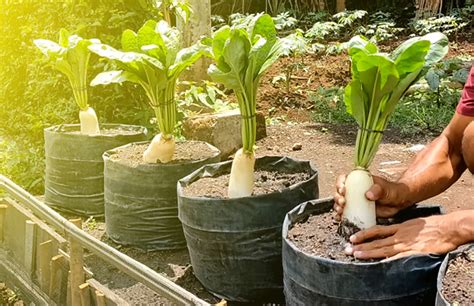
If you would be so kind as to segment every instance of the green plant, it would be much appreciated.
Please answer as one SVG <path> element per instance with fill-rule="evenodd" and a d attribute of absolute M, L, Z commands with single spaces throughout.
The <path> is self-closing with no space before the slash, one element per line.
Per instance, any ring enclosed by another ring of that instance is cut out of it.
<path fill-rule="evenodd" d="M 226 25 L 226 21 L 222 16 L 218 15 L 211 15 L 211 18 L 212 30 L 215 31 L 219 28 L 225 25 Z"/>
<path fill-rule="evenodd" d="M 356 32 L 367 37 L 370 37 L 371 42 L 383 42 L 395 39 L 398 39 L 397 35 L 405 31 L 405 28 L 397 27 L 394 18 L 393 14 L 389 12 L 378 11 L 370 15 L 369 20 L 369 24 L 361 26 Z"/>
<path fill-rule="evenodd" d="M 342 29 L 343 29 L 343 25 L 336 22 L 330 21 L 325 22 L 317 22 L 306 32 L 305 36 L 313 41 L 324 42 L 327 38 L 332 39 L 339 36 Z"/>
<path fill-rule="evenodd" d="M 290 64 L 286 65 L 285 72 L 282 79 L 285 81 L 286 86 L 285 87 L 288 94 L 290 91 L 291 79 L 294 71 L 301 68 L 305 67 L 304 59 L 303 55 L 309 52 L 310 48 L 307 40 L 304 36 L 303 31 L 298 28 L 294 33 L 289 35 L 286 37 L 281 39 L 281 44 L 282 48 L 281 55 L 288 56 L 292 56 L 294 59 Z M 274 77 L 274 82 L 278 81 Z"/>
<path fill-rule="evenodd" d="M 112 45 L 120 44 L 118 36 L 124 28 L 135 28 L 151 17 L 154 12 L 144 9 L 137 1 L 117 0 L 112 2 L 108 1 L 73 1 L 3 2 L 0 6 L 0 35 L 6 43 L 0 49 L 0 105 L 0 172 L 33 194 L 43 194 L 44 158 L 44 127 L 66 123 L 78 123 L 77 110 L 68 81 L 63 81 L 60 73 L 45 65 L 45 61 L 32 41 L 40 37 L 56 41 L 59 29 L 66 28 L 82 37 L 95 37 Z M 125 86 L 116 85 L 100 88 L 89 87 L 90 104 L 94 106 L 100 122 L 118 122 L 143 125 L 153 132 L 155 127 L 149 123 L 154 113 L 142 107 L 145 96 L 130 83 Z M 90 75 L 94 75 L 104 69 L 104 63 L 95 56 L 91 56 L 89 67 Z"/>
<path fill-rule="evenodd" d="M 313 119 L 318 122 L 323 123 L 337 124 L 346 123 L 352 123 L 353 119 L 346 111 L 344 100 L 344 88 L 340 87 L 326 88 L 320 86 L 318 89 L 309 93 L 309 100 L 314 103 Z"/>
<path fill-rule="evenodd" d="M 293 29 L 297 26 L 298 22 L 299 21 L 295 18 L 291 16 L 289 12 L 283 12 L 274 17 L 273 18 L 276 28 L 278 31 L 285 30 Z"/>
<path fill-rule="evenodd" d="M 354 163 L 356 169 L 349 174 L 346 181 L 346 205 L 343 215 L 346 222 L 362 229 L 368 228 L 375 225 L 375 204 L 365 198 L 365 193 L 373 184 L 372 177 L 367 170 L 374 157 L 382 138 L 383 132 L 386 128 L 390 117 L 399 101 L 409 87 L 413 84 L 426 72 L 426 68 L 441 60 L 448 53 L 448 40 L 446 36 L 440 33 L 433 33 L 425 36 L 412 38 L 403 43 L 389 55 L 378 52 L 377 46 L 366 39 L 359 36 L 353 38 L 349 43 L 349 52 L 352 62 L 352 80 L 346 88 L 344 98 L 347 110 L 355 119 L 359 127 L 356 143 L 356 151 Z M 344 225 L 341 229 L 344 234 L 352 234 Z"/>
<path fill-rule="evenodd" d="M 217 87 L 215 83 L 207 81 L 203 81 L 203 86 L 196 86 L 195 83 L 186 83 L 184 82 L 179 85 L 184 86 L 189 86 L 189 88 L 181 92 L 179 98 L 179 108 L 185 111 L 187 116 L 191 116 L 197 113 L 213 113 L 226 111 L 234 109 L 238 107 L 235 103 L 231 103 L 227 101 L 227 95 Z"/>
<path fill-rule="evenodd" d="M 298 22 L 297 20 L 291 16 L 289 12 L 283 12 L 272 18 L 274 22 L 275 27 L 278 31 L 287 30 L 295 28 Z M 231 26 L 248 27 L 252 21 L 257 15 L 255 14 L 250 14 L 234 13 L 229 16 L 229 21 Z"/>
<path fill-rule="evenodd" d="M 209 74 L 214 81 L 222 84 L 227 88 L 233 90 L 237 99 L 242 118 L 242 136 L 243 148 L 238 151 L 234 157 L 229 184 L 229 197 L 237 197 L 248 196 L 252 194 L 254 179 L 254 166 L 255 162 L 254 147 L 256 139 L 256 105 L 257 91 L 261 77 L 264 73 L 278 58 L 282 52 L 282 44 L 278 37 L 272 18 L 268 15 L 258 15 L 253 18 L 247 27 L 238 26 L 224 27 L 214 33 L 212 41 L 212 56 L 215 62 L 209 69 Z"/>
<path fill-rule="evenodd" d="M 199 43 L 187 48 L 181 49 L 180 40 L 180 32 L 175 28 L 171 27 L 164 21 L 157 22 L 150 20 L 145 23 L 136 34 L 131 30 L 125 30 L 122 35 L 122 47 L 124 51 L 120 51 L 104 44 L 95 44 L 90 46 L 91 51 L 113 62 L 120 70 L 109 71 L 101 73 L 95 77 L 91 84 L 95 86 L 100 84 L 105 85 L 113 83 L 122 83 L 126 81 L 138 84 L 144 89 L 151 106 L 155 112 L 159 127 L 161 133 L 155 137 L 150 145 L 144 153 L 144 161 L 154 164 L 158 159 L 163 163 L 171 161 L 175 150 L 175 143 L 173 134 L 176 123 L 176 108 L 175 91 L 177 79 L 182 72 L 196 62 L 204 53 L 204 48 Z"/>
<path fill-rule="evenodd" d="M 403 136 L 410 137 L 420 135 L 424 136 L 428 134 L 435 135 L 439 135 L 450 120 L 461 95 L 461 89 L 449 87 L 447 84 L 441 84 L 436 91 L 417 90 L 403 98 L 397 106 L 389 125 L 391 129 L 397 130 Z M 436 103 L 432 102 L 437 100 L 441 102 Z"/>
<path fill-rule="evenodd" d="M 154 8 L 160 12 L 159 14 L 168 24 L 172 24 L 177 21 L 178 18 L 186 22 L 188 21 L 192 11 L 188 1 L 184 0 L 141 0 L 144 1 L 148 1 Z"/>
<path fill-rule="evenodd" d="M 415 19 L 409 24 L 415 33 L 422 35 L 429 33 L 438 31 L 443 33 L 448 36 L 453 36 L 457 37 L 459 31 L 468 25 L 468 22 L 463 21 L 460 17 L 452 16 L 444 16 L 440 17 L 432 17 L 425 19 Z"/>
<path fill-rule="evenodd" d="M 331 16 L 325 11 L 321 11 L 317 12 L 310 12 L 304 15 L 302 19 L 302 23 L 306 25 L 310 25 L 311 26 L 318 22 L 321 22 L 328 21 L 328 20 Z"/>
<path fill-rule="evenodd" d="M 348 36 L 357 31 L 361 25 L 365 24 L 368 15 L 367 11 L 359 10 L 353 11 L 346 11 L 338 13 L 332 16 L 330 21 L 319 21 L 314 24 L 306 33 L 306 37 L 311 39 L 314 41 L 323 42 L 329 40 L 339 39 L 343 39 Z"/>
<path fill-rule="evenodd" d="M 325 51 L 327 55 L 338 55 L 346 51 L 348 47 L 348 43 L 341 43 L 337 42 L 335 43 L 331 43 L 327 45 L 326 46 Z"/>
<path fill-rule="evenodd" d="M 333 15 L 333 20 L 335 20 L 340 24 L 345 27 L 353 28 L 357 25 L 361 23 L 368 16 L 368 12 L 363 10 L 355 10 L 353 11 L 347 10 Z"/>
<path fill-rule="evenodd" d="M 67 76 L 71 86 L 75 100 L 80 109 L 81 134 L 92 135 L 100 134 L 98 120 L 94 110 L 88 105 L 87 82 L 87 74 L 90 57 L 90 53 L 88 49 L 89 45 L 101 43 L 96 39 L 83 39 L 77 35 L 72 35 L 65 29 L 61 29 L 59 36 L 59 43 L 43 39 L 37 39 L 33 42 L 47 58 L 50 66 Z"/>

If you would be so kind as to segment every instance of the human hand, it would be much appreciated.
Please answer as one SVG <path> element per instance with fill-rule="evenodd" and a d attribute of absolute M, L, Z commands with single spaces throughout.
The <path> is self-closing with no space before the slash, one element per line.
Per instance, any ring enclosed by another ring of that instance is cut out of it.
<path fill-rule="evenodd" d="M 409 203 L 402 203 L 398 200 L 397 193 L 397 183 L 390 182 L 380 177 L 373 175 L 374 185 L 365 193 L 367 200 L 376 201 L 376 216 L 384 218 L 392 217 L 401 210 L 409 206 Z M 346 175 L 341 175 L 337 178 L 336 185 L 336 191 L 334 197 L 335 204 L 334 205 L 334 209 L 336 212 L 336 219 L 340 221 L 345 205 L 345 192 L 346 194 L 345 185 Z"/>
<path fill-rule="evenodd" d="M 400 224 L 385 226 L 378 225 L 366 230 L 363 230 L 351 236 L 350 239 L 351 245 L 346 246 L 345 253 L 351 255 L 358 259 L 387 258 L 392 259 L 417 254 L 444 254 L 456 248 L 463 243 L 456 230 L 457 219 L 451 215 L 434 216 L 410 220 Z"/>

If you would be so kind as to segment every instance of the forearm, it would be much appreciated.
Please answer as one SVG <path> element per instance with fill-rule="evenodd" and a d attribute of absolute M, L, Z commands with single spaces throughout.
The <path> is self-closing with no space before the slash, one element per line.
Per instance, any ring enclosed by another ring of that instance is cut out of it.
<path fill-rule="evenodd" d="M 451 234 L 451 239 L 459 246 L 467 243 L 474 242 L 474 210 L 465 210 L 451 213 L 446 215 L 447 229 Z"/>
<path fill-rule="evenodd" d="M 458 145 L 451 143 L 448 137 L 443 133 L 418 154 L 414 161 L 398 181 L 397 202 L 406 205 L 413 204 L 422 201 L 439 194 L 451 186 L 462 174 L 466 168 L 460 150 L 457 150 Z"/>

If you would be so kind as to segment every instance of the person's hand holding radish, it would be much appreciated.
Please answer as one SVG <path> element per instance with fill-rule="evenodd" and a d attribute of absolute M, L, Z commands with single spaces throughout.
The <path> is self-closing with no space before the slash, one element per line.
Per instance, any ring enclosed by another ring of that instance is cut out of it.
<path fill-rule="evenodd" d="M 395 182 L 391 182 L 376 176 L 372 176 L 373 184 L 366 189 L 364 195 L 367 200 L 375 203 L 377 216 L 387 218 L 393 216 L 399 211 L 412 205 L 430 198 L 443 192 L 458 180 L 467 168 L 474 174 L 474 65 L 471 70 L 455 113 L 451 121 L 441 134 L 422 151 L 418 154 L 401 178 Z M 386 226 L 376 225 L 369 228 L 364 228 L 350 236 L 345 252 L 359 259 L 382 258 L 392 259 L 415 254 L 444 254 L 466 243 L 474 241 L 474 208 L 442 215 L 415 219 L 398 224 Z M 337 178 L 334 209 L 338 220 L 343 216 L 344 210 L 347 205 L 347 191 L 346 176 L 342 175 Z"/>
<path fill-rule="evenodd" d="M 403 185 L 388 181 L 380 177 L 373 175 L 374 185 L 364 194 L 369 201 L 376 201 L 376 213 L 377 217 L 387 218 L 393 216 L 401 210 L 409 206 L 409 202 L 402 203 L 399 196 L 401 193 L 404 187 Z M 340 222 L 345 204 L 345 185 L 346 175 L 341 175 L 337 178 L 336 185 L 336 191 L 334 197 L 334 209 L 337 213 L 336 218 Z"/>
<path fill-rule="evenodd" d="M 349 243 L 345 249 L 345 253 L 360 259 L 385 258 L 395 259 L 400 257 L 423 253 L 436 254 L 444 254 L 454 249 L 458 246 L 467 242 L 458 233 L 458 229 L 463 227 L 458 221 L 463 219 L 463 211 L 447 215 L 414 219 L 398 224 L 387 226 L 377 225 L 369 229 L 360 231 L 352 235 L 349 239 Z M 388 218 L 393 216 L 403 209 L 409 207 L 410 203 L 402 202 L 399 196 L 404 186 L 400 184 L 388 181 L 380 177 L 373 176 L 374 184 L 365 194 L 368 200 L 376 202 L 376 211 L 377 217 Z M 336 219 L 340 220 L 345 204 L 345 175 L 341 175 L 337 178 L 334 209 L 336 212 Z"/>

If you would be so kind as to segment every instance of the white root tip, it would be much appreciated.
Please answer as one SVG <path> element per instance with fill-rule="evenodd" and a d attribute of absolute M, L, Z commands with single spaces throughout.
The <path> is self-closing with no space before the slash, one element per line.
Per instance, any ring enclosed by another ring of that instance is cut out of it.
<path fill-rule="evenodd" d="M 162 163 L 167 163 L 171 161 L 173 157 L 175 150 L 175 142 L 174 138 L 167 139 L 160 134 L 155 136 L 150 144 L 143 154 L 143 160 L 147 163 L 157 163 L 158 160 Z"/>
<path fill-rule="evenodd" d="M 243 149 L 239 149 L 236 153 L 232 164 L 229 183 L 228 192 L 228 198 L 235 198 L 251 196 L 253 191 L 254 183 L 254 176 L 255 156 L 253 153 L 249 154 L 244 153 Z"/>
<path fill-rule="evenodd" d="M 345 184 L 346 190 L 346 196 L 345 194 L 346 203 L 343 214 L 343 218 L 352 223 L 361 229 L 366 229 L 376 225 L 376 214 L 375 203 L 374 201 L 370 201 L 366 198 L 365 194 L 371 187 L 374 184 L 372 176 L 367 170 L 357 169 L 352 171 L 347 177 Z"/>
<path fill-rule="evenodd" d="M 81 134 L 92 136 L 96 135 L 100 135 L 99 123 L 98 122 L 97 116 L 93 108 L 89 107 L 87 110 L 83 111 L 81 110 L 79 114 L 80 124 Z"/>

